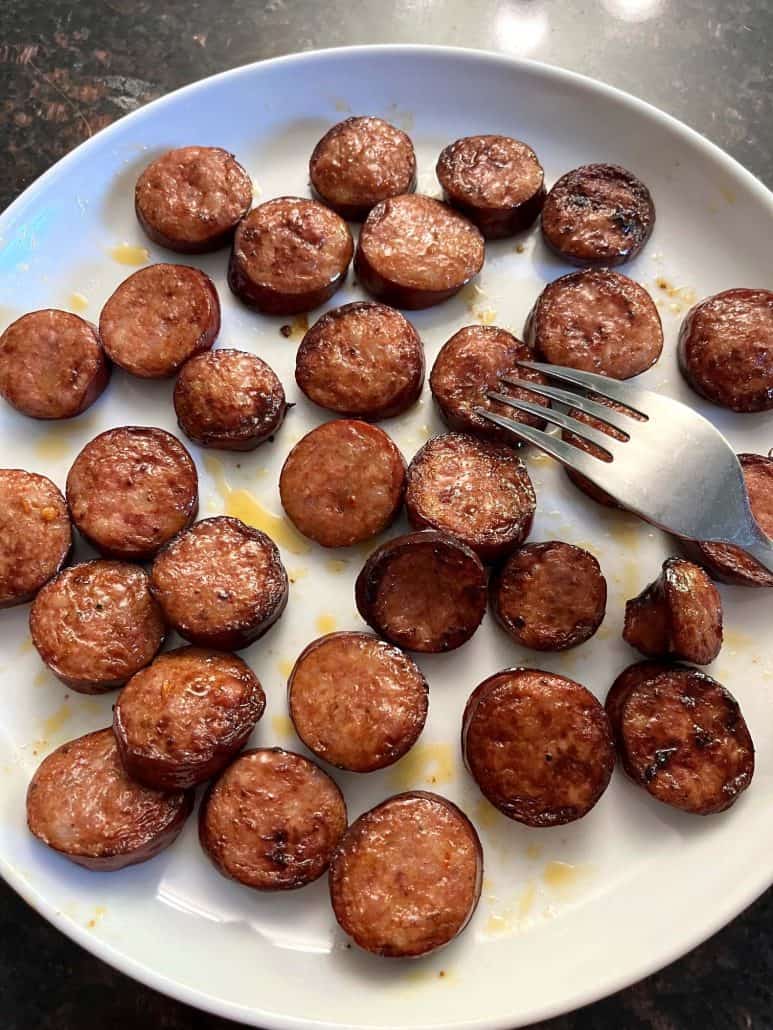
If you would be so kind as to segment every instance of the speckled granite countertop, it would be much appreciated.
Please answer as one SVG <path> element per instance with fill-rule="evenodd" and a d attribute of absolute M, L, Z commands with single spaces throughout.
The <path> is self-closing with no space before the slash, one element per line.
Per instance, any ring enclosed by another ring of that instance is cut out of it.
<path fill-rule="evenodd" d="M 477 0 L 362 0 L 358 3 L 273 0 L 248 4 L 231 0 L 4 0 L 0 6 L 0 122 L 4 159 L 0 163 L 0 205 L 5 206 L 31 181 L 75 145 L 125 113 L 181 85 L 229 67 L 293 51 L 353 43 L 422 42 L 481 47 L 545 61 L 588 74 L 636 94 L 688 123 L 731 153 L 769 185 L 773 185 L 773 99 L 770 43 L 773 36 L 773 0 L 554 0 Z M 0 884 L 0 1027 L 4 1030 L 132 1030 L 143 1025 L 162 1030 L 224 1030 L 234 1024 L 197 1012 L 142 987 L 88 955 L 44 922 L 4 885 Z M 720 1030 L 773 1027 L 773 892 L 769 892 L 734 923 L 684 959 L 638 985 L 586 1009 L 542 1025 L 547 1030 L 678 1030 L 692 1026 Z"/>

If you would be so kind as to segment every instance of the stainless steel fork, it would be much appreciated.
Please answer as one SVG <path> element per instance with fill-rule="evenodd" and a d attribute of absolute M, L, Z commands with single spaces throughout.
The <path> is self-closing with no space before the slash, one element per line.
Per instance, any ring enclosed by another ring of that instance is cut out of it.
<path fill-rule="evenodd" d="M 537 362 L 517 362 L 563 384 L 561 388 L 503 375 L 500 380 L 592 416 L 625 435 L 621 441 L 559 410 L 494 391 L 486 396 L 516 410 L 536 416 L 600 448 L 606 457 L 593 455 L 552 434 L 477 406 L 476 413 L 544 451 L 607 492 L 622 506 L 656 526 L 685 539 L 733 544 L 742 548 L 773 573 L 773 542 L 761 529 L 752 515 L 739 460 L 730 444 L 711 422 L 684 404 L 631 383 L 614 380 L 593 373 Z M 625 414 L 587 396 L 587 392 L 629 408 Z"/>

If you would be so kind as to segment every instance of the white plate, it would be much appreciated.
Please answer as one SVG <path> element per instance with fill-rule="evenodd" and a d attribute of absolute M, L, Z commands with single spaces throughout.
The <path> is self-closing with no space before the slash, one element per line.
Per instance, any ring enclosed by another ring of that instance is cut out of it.
<path fill-rule="evenodd" d="M 590 1002 L 670 962 L 732 918 L 773 880 L 773 646 L 770 593 L 723 587 L 727 643 L 711 671 L 739 697 L 759 752 L 753 786 L 728 814 L 699 820 L 659 806 L 616 771 L 610 790 L 588 817 L 571 826 L 536 832 L 510 822 L 484 803 L 460 764 L 459 719 L 468 694 L 481 679 L 510 664 L 540 666 L 576 677 L 602 698 L 617 671 L 637 656 L 620 641 L 623 602 L 653 577 L 672 546 L 662 534 L 584 499 L 553 464 L 528 457 L 540 504 L 531 539 L 563 538 L 595 551 L 610 582 L 608 616 L 594 640 L 564 656 L 544 656 L 516 649 L 488 618 L 470 643 L 452 654 L 418 659 L 431 684 L 430 718 L 417 748 L 393 769 L 362 777 L 336 773 L 353 817 L 399 788 L 432 787 L 459 802 L 477 823 L 484 843 L 487 872 L 482 903 L 467 932 L 443 952 L 412 964 L 378 959 L 347 948 L 328 904 L 325 880 L 292 895 L 262 896 L 222 879 L 200 853 L 193 818 L 178 843 L 154 861 L 119 873 L 97 874 L 78 869 L 36 843 L 24 828 L 24 788 L 41 757 L 64 740 L 109 723 L 113 696 L 88 698 L 68 692 L 43 669 L 29 643 L 26 606 L 0 613 L 0 869 L 10 884 L 53 924 L 104 960 L 161 991 L 216 1013 L 263 1027 L 513 1027 Z M 659 214 L 652 240 L 626 271 L 649 288 L 659 303 L 666 335 L 665 354 L 643 378 L 646 384 L 688 401 L 715 419 L 739 450 L 765 452 L 771 444 L 769 416 L 734 416 L 703 404 L 682 384 L 673 353 L 679 321 L 692 300 L 731 286 L 770 286 L 771 197 L 756 179 L 697 134 L 630 96 L 561 70 L 488 54 L 438 48 L 382 47 L 303 54 L 245 67 L 185 88 L 123 119 L 62 160 L 20 197 L 0 219 L 0 314 L 3 325 L 30 308 L 87 303 L 85 316 L 96 320 L 103 301 L 130 271 L 111 252 L 122 243 L 148 248 L 151 260 L 175 260 L 145 239 L 135 221 L 131 195 L 139 171 L 157 152 L 194 141 L 234 150 L 256 181 L 256 196 L 307 192 L 307 156 L 324 130 L 351 111 L 383 115 L 409 131 L 417 145 L 420 190 L 438 194 L 433 166 L 441 146 L 466 133 L 503 132 L 529 141 L 543 162 L 549 184 L 573 165 L 600 160 L 628 165 L 651 187 Z M 216 457 L 191 447 L 201 475 L 202 517 L 244 504 L 247 490 L 264 508 L 278 514 L 277 477 L 284 457 L 298 437 L 326 417 L 300 397 L 293 379 L 295 341 L 279 334 L 281 320 L 257 316 L 234 302 L 225 284 L 226 252 L 192 260 L 215 278 L 225 308 L 220 344 L 258 352 L 278 371 L 295 406 L 276 440 L 249 455 Z M 287 725 L 284 686 L 288 666 L 306 642 L 330 627 L 359 628 L 351 587 L 366 550 L 296 553 L 278 538 L 293 579 L 289 608 L 278 626 L 245 653 L 268 691 L 268 708 L 253 741 L 299 747 Z M 3 463 L 49 474 L 61 487 L 73 455 L 97 431 L 130 422 L 176 430 L 168 382 L 148 383 L 117 373 L 102 399 L 80 419 L 60 426 L 26 420 L 3 406 L 0 417 Z M 526 313 L 545 282 L 566 271 L 532 231 L 521 239 L 490 244 L 478 286 L 440 307 L 411 316 L 425 340 L 429 366 L 442 342 L 463 325 L 480 318 L 520 332 Z M 419 407 L 385 425 L 408 457 L 441 426 L 426 389 Z M 332 300 L 332 307 L 361 295 L 350 283 Z"/>

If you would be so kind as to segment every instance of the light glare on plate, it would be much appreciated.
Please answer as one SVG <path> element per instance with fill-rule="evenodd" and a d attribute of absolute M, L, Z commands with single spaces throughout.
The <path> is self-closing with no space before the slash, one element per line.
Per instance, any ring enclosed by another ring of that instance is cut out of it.
<path fill-rule="evenodd" d="M 663 0 L 602 0 L 603 7 L 612 15 L 622 20 L 629 21 L 643 21 L 655 16 L 663 6 Z"/>
<path fill-rule="evenodd" d="M 548 17 L 545 11 L 527 11 L 508 8 L 501 8 L 495 16 L 494 29 L 495 35 L 500 47 L 504 50 L 515 55 L 524 56 L 533 52 L 539 45 L 548 32 Z"/>

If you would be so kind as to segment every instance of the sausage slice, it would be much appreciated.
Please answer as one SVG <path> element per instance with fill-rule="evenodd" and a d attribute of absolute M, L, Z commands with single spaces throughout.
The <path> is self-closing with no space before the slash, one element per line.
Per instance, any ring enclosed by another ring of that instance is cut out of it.
<path fill-rule="evenodd" d="M 436 173 L 447 201 L 459 210 L 477 226 L 486 238 L 493 239 L 511 236 L 529 227 L 539 214 L 545 199 L 544 173 L 535 153 L 527 144 L 504 135 L 481 135 L 462 138 L 447 146 L 441 153 L 436 166 Z"/>
<path fill-rule="evenodd" d="M 548 247 L 569 263 L 584 266 L 616 266 L 634 258 L 650 237 L 655 221 L 655 208 L 649 190 L 635 175 L 620 166 L 605 164 L 588 164 L 566 173 L 552 187 L 545 200 L 541 220 L 543 238 Z"/>
<path fill-rule="evenodd" d="M 428 530 L 393 538 L 372 553 L 357 578 L 355 592 L 357 608 L 364 620 L 380 635 L 395 645 L 414 651 L 432 653 L 453 650 L 467 641 L 479 626 L 485 613 L 486 593 L 485 571 L 479 558 L 467 545 L 443 533 Z"/>
<path fill-rule="evenodd" d="M 268 891 L 296 889 L 318 879 L 325 871 L 347 824 L 346 806 L 340 790 L 334 781 L 313 762 L 303 756 L 277 748 L 246 751 L 236 759 L 210 787 L 202 803 L 199 815 L 199 834 L 202 847 L 218 870 L 225 876 L 257 890 Z"/>
<path fill-rule="evenodd" d="M 627 643 L 648 657 L 670 657 L 698 664 L 708 664 L 716 658 L 722 646 L 723 628 L 721 597 L 705 571 L 691 562 L 677 558 L 669 558 L 663 564 L 661 575 L 635 598 L 626 602 L 623 636 Z"/>
<path fill-rule="evenodd" d="M 337 214 L 316 201 L 291 196 L 271 200 L 255 208 L 241 222 L 236 232 L 228 270 L 228 283 L 233 293 L 247 305 L 266 314 L 283 315 L 309 311 L 328 300 L 343 284 L 354 249 L 353 240 L 345 221 Z"/>
<path fill-rule="evenodd" d="M 217 147 L 188 146 L 168 151 L 145 168 L 138 180 L 135 191 L 135 211 L 140 224 L 150 239 L 168 249 L 184 253 L 198 253 L 215 250 L 228 243 L 237 224 L 249 210 L 252 203 L 252 183 L 246 171 L 229 152 Z"/>
<path fill-rule="evenodd" d="M 83 536 L 105 556 L 129 560 L 143 560 L 151 557 L 176 534 L 192 523 L 198 511 L 198 479 L 195 466 L 187 450 L 174 436 L 158 428 L 126 426 L 105 431 L 85 445 L 76 458 L 67 477 L 66 494 L 73 521 Z"/>
<path fill-rule="evenodd" d="M 686 549 L 694 559 L 704 565 L 714 578 L 730 584 L 757 587 L 773 587 L 773 575 L 742 549 L 733 545 L 708 542 L 701 542 L 686 545 Z M 747 453 L 738 454 L 741 465 L 752 512 L 757 522 L 767 535 L 773 537 L 773 460 L 765 456 Z"/>
<path fill-rule="evenodd" d="M 449 207 L 427 196 L 407 194 L 383 201 L 373 208 L 362 226 L 355 258 L 355 270 L 362 286 L 370 293 L 386 303 L 400 308 L 421 309 L 438 304 L 454 295 L 481 270 L 484 262 L 484 241 L 479 231 L 471 222 Z"/>
<path fill-rule="evenodd" d="M 321 637 L 307 646 L 297 659 L 288 682 L 289 715 L 301 740 L 317 756 L 340 768 L 355 772 L 369 772 L 393 764 L 412 747 L 423 729 L 428 709 L 428 684 L 413 660 L 397 648 L 367 633 L 339 632 Z"/>
<path fill-rule="evenodd" d="M 536 506 L 536 496 L 526 467 L 512 449 L 463 434 L 452 433 L 434 437 L 421 448 L 409 466 L 405 499 L 407 514 L 412 526 L 417 529 L 428 527 L 447 533 L 462 541 L 479 555 L 484 562 L 495 561 L 523 543 L 530 531 Z"/>
<path fill-rule="evenodd" d="M 322 201 L 344 218 L 357 221 L 364 219 L 374 205 L 390 197 L 412 192 L 416 184 L 416 158 L 412 142 L 404 132 L 379 117 L 349 117 L 333 126 L 317 143 L 311 157 L 309 167 L 311 185 Z"/>
<path fill-rule="evenodd" d="M 550 363 L 593 372 L 618 379 L 626 379 L 639 374 L 654 364 L 662 353 L 663 331 L 657 308 L 646 290 L 636 282 L 617 272 L 590 269 L 570 273 L 547 285 L 531 310 L 524 329 L 525 340 L 542 359 Z"/>
<path fill-rule="evenodd" d="M 426 954 L 444 946 L 464 930 L 476 909 L 480 897 L 483 872 L 483 851 L 475 827 L 456 805 L 435 793 L 415 791 L 394 795 L 361 816 L 349 828 L 334 855 L 329 876 L 331 900 L 336 918 L 345 933 L 366 950 L 385 957 L 412 957 Z"/>
<path fill-rule="evenodd" d="M 344 547 L 367 539 L 386 529 L 397 516 L 402 505 L 405 483 L 405 464 L 397 447 L 383 430 L 363 422 L 342 419 L 325 423 L 310 432 L 293 447 L 282 468 L 279 484 L 281 502 L 289 518 L 301 533 L 326 547 Z"/>
<path fill-rule="evenodd" d="M 23 414 L 39 419 L 67 419 L 83 413 L 101 394 L 109 381 L 111 370 L 95 327 L 76 315 L 56 309 L 45 309 L 25 314 L 8 326 L 0 338 L 0 393 L 6 401 Z"/>
<path fill-rule="evenodd" d="M 640 663 L 624 673 L 625 683 L 613 686 L 607 705 L 623 767 L 630 777 L 657 800 L 687 812 L 704 815 L 722 811 L 730 807 L 750 784 L 754 770 L 754 747 L 738 703 L 724 687 L 703 672 L 683 666 L 662 667 L 651 663 Z"/>
<path fill-rule="evenodd" d="M 603 506 L 620 509 L 621 505 L 605 491 L 593 483 L 580 473 L 564 465 L 564 470 L 569 479 L 590 498 Z M 614 427 L 593 416 L 573 408 L 567 410 L 568 415 L 585 424 L 617 440 L 624 441 L 625 435 Z M 562 437 L 564 441 L 601 460 L 607 460 L 602 449 L 595 444 L 579 437 L 567 430 L 562 430 Z M 589 398 L 608 407 L 613 411 L 624 414 L 635 419 L 642 417 L 624 406 L 595 394 L 588 394 Z"/>
<path fill-rule="evenodd" d="M 611 729 L 604 708 L 583 685 L 560 675 L 533 669 L 517 668 L 501 671 L 483 681 L 470 696 L 463 716 L 462 747 L 465 764 L 486 798 L 507 817 L 533 827 L 559 826 L 585 816 L 598 801 L 609 784 L 615 760 Z"/>
<path fill-rule="evenodd" d="M 672 663 L 653 660 L 645 660 L 626 667 L 616 678 L 606 697 L 604 704 L 609 719 L 613 734 L 616 740 L 620 725 L 622 709 L 630 691 L 635 687 L 661 673 L 671 672 L 675 667 Z"/>
<path fill-rule="evenodd" d="M 773 291 L 762 289 L 731 289 L 709 297 L 692 308 L 685 317 L 680 330 L 678 346 L 679 367 L 685 379 L 696 392 L 714 403 L 738 412 L 759 412 L 773 409 Z"/>
<path fill-rule="evenodd" d="M 487 393 L 493 391 L 549 407 L 549 401 L 535 393 L 500 382 L 502 376 L 507 375 L 541 384 L 547 381 L 534 370 L 518 367 L 517 361 L 534 359 L 534 354 L 526 345 L 504 329 L 493 326 L 474 325 L 462 328 L 444 344 L 437 356 L 430 377 L 430 388 L 443 420 L 451 429 L 474 434 L 485 439 L 513 446 L 516 442 L 509 431 L 489 422 L 474 409 L 479 407 L 522 423 L 544 429 L 545 421 L 488 398 Z"/>
<path fill-rule="evenodd" d="M 192 358 L 182 368 L 175 384 L 173 402 L 179 425 L 188 437 L 199 445 L 219 449 L 244 451 L 252 449 L 273 436 L 282 424 L 287 410 L 285 395 L 281 382 L 267 363 L 253 354 L 233 349 L 218 349 Z"/>
<path fill-rule="evenodd" d="M 189 647 L 183 647 L 161 655 L 148 667 L 132 677 L 121 692 L 114 708 L 114 730 L 122 762 L 131 777 L 147 786 L 165 790 L 190 788 L 218 774 L 245 744 L 265 708 L 265 696 L 259 681 L 247 664 L 235 655 Z"/>
<path fill-rule="evenodd" d="M 65 500 L 58 488 L 46 477 L 19 469 L 0 469 L 0 609 L 21 604 L 33 598 L 44 584 L 54 576 L 67 562 L 72 548 L 72 528 Z"/>
<path fill-rule="evenodd" d="M 104 305 L 100 318 L 100 332 L 106 352 L 115 363 L 128 372 L 141 378 L 164 378 L 173 376 L 188 358 L 211 349 L 220 329 L 220 303 L 214 284 L 206 274 L 198 269 L 176 264 L 155 264 L 141 269 L 122 282 Z"/>
<path fill-rule="evenodd" d="M 295 376 L 299 387 L 310 400 L 324 408 L 346 416 L 375 421 L 401 414 L 416 402 L 423 388 L 425 366 L 423 345 L 417 331 L 398 311 L 376 302 L 354 302 L 325 313 L 306 333 L 297 352 Z"/>
<path fill-rule="evenodd" d="M 228 651 L 244 648 L 264 634 L 283 613 L 288 597 L 288 579 L 277 547 L 265 533 L 246 525 L 238 519 L 221 516 L 200 521 L 171 541 L 157 556 L 151 570 L 151 591 L 160 604 L 167 621 L 185 639 L 199 646 Z"/>
<path fill-rule="evenodd" d="M 98 694 L 120 686 L 141 669 L 152 661 L 164 641 L 166 630 L 160 607 L 150 594 L 147 572 L 139 566 L 114 561 L 96 560 L 75 565 L 62 571 L 41 590 L 33 603 L 30 614 L 30 629 L 33 643 L 43 661 L 55 676 L 72 689 L 85 694 Z"/>
<path fill-rule="evenodd" d="M 581 644 L 594 635 L 603 620 L 606 608 L 607 586 L 597 560 L 588 551 L 561 541 L 543 543 L 527 544 L 514 553 L 490 581 L 490 598 L 492 610 L 499 623 L 516 643 L 539 651 L 561 651 Z"/>
<path fill-rule="evenodd" d="M 111 871 L 149 860 L 175 841 L 193 807 L 193 792 L 165 792 L 149 789 L 129 778 L 121 763 L 112 729 L 106 728 L 83 736 L 62 745 L 44 759 L 33 777 L 27 792 L 27 820 L 30 831 L 43 843 L 77 864 L 96 871 Z"/>

